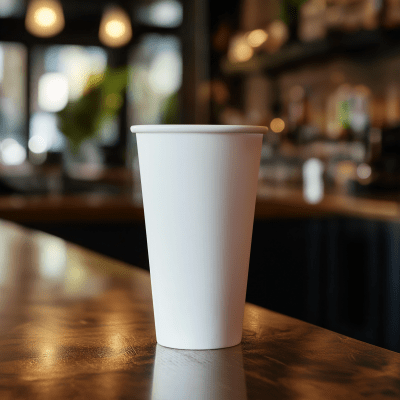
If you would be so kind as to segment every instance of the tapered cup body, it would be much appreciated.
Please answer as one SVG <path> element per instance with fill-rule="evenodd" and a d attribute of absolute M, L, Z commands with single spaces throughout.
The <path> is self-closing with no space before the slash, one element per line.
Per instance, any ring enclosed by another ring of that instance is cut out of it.
<path fill-rule="evenodd" d="M 208 131 L 198 132 L 159 132 L 155 127 L 137 134 L 137 141 L 152 289 L 157 342 L 163 346 L 180 349 L 214 349 L 235 346 L 241 342 L 245 300 L 262 140 L 262 133 L 243 132 L 213 131 L 211 126 Z"/>

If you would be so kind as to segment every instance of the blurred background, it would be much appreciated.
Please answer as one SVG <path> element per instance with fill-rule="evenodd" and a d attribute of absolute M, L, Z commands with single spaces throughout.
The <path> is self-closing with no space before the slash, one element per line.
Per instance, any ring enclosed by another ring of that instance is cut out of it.
<path fill-rule="evenodd" d="M 119 0 L 0 0 L 0 217 L 48 232 L 148 270 L 148 265 L 136 141 L 128 128 L 134 124 L 186 123 L 267 125 L 270 131 L 264 136 L 252 247 L 247 300 L 260 305 L 395 351 L 400 351 L 400 75 L 400 0 L 233 0 L 228 3 L 205 0 Z"/>

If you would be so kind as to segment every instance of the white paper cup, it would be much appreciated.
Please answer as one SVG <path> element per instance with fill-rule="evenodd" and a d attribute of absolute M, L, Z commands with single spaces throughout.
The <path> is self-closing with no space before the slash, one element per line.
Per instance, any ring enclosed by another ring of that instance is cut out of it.
<path fill-rule="evenodd" d="M 130 127 L 137 135 L 137 141 L 151 279 L 157 342 L 163 346 L 180 349 L 214 349 L 235 346 L 241 342 L 243 318 L 258 177 L 263 134 L 268 130 L 264 127 L 205 125 L 144 125 Z"/>

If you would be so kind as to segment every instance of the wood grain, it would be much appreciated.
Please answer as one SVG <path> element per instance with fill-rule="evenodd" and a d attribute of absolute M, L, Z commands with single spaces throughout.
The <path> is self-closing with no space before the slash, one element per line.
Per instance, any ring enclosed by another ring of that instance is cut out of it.
<path fill-rule="evenodd" d="M 228 349 L 209 351 L 186 351 L 167 349 L 156 344 L 149 277 L 148 273 L 83 249 L 50 235 L 24 229 L 7 222 L 0 222 L 0 399 L 7 399 L 206 399 L 387 399 L 400 398 L 400 355 L 249 304 L 246 305 L 242 345 Z"/>

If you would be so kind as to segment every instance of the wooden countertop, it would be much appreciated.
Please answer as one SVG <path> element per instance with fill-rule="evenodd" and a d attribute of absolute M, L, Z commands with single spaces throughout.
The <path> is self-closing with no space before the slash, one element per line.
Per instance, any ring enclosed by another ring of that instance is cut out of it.
<path fill-rule="evenodd" d="M 149 276 L 147 272 L 104 257 L 43 233 L 27 230 L 8 222 L 0 221 L 0 399 L 70 399 L 74 398 L 115 399 L 125 398 L 144 399 L 227 399 L 231 400 L 260 399 L 386 399 L 400 398 L 400 354 L 369 345 L 250 304 L 246 304 L 242 344 L 228 349 L 208 351 L 184 351 L 164 348 L 156 344 Z"/>
<path fill-rule="evenodd" d="M 62 194 L 60 189 L 64 184 L 61 179 L 61 171 L 59 166 L 51 166 L 33 169 L 27 166 L 6 172 L 3 165 L 0 171 L 0 176 L 13 184 L 15 188 L 22 187 L 29 193 L 29 188 L 41 187 L 40 192 L 44 192 L 44 188 L 53 188 L 53 194 L 30 194 L 0 195 L 0 218 L 21 223 L 33 223 L 37 222 L 50 223 L 91 222 L 118 222 L 116 223 L 144 221 L 144 214 L 141 205 L 134 201 L 132 193 L 133 178 L 131 170 L 121 167 L 111 168 L 104 171 L 101 179 L 97 182 L 71 180 L 67 186 L 70 186 L 69 194 Z M 358 196 L 332 191 L 325 193 L 322 201 L 317 204 L 306 203 L 300 186 L 276 185 L 267 184 L 260 181 L 258 187 L 258 193 L 254 219 L 323 217 L 342 216 L 388 221 L 400 221 L 400 193 Z"/>
<path fill-rule="evenodd" d="M 131 222 L 144 220 L 143 208 L 133 202 L 133 196 L 127 193 L 119 195 L 94 193 L 92 194 L 58 195 L 18 195 L 0 196 L 0 218 L 22 223 L 41 222 L 55 222 L 59 223 L 78 222 Z M 281 186 L 268 186 L 259 184 L 255 213 L 255 219 L 279 218 L 294 218 L 344 216 L 389 221 L 400 221 L 400 200 L 380 198 L 363 198 L 337 193 L 326 194 L 321 202 L 317 204 L 310 204 L 306 202 L 300 189 Z"/>
<path fill-rule="evenodd" d="M 55 222 L 59 223 L 78 222 L 122 222 L 143 221 L 144 217 L 143 208 L 134 204 L 132 196 L 124 194 L 122 195 L 108 195 L 95 193 L 93 194 L 59 195 L 18 195 L 0 196 L 0 218 L 11 221 L 23 223 L 38 222 Z"/>

